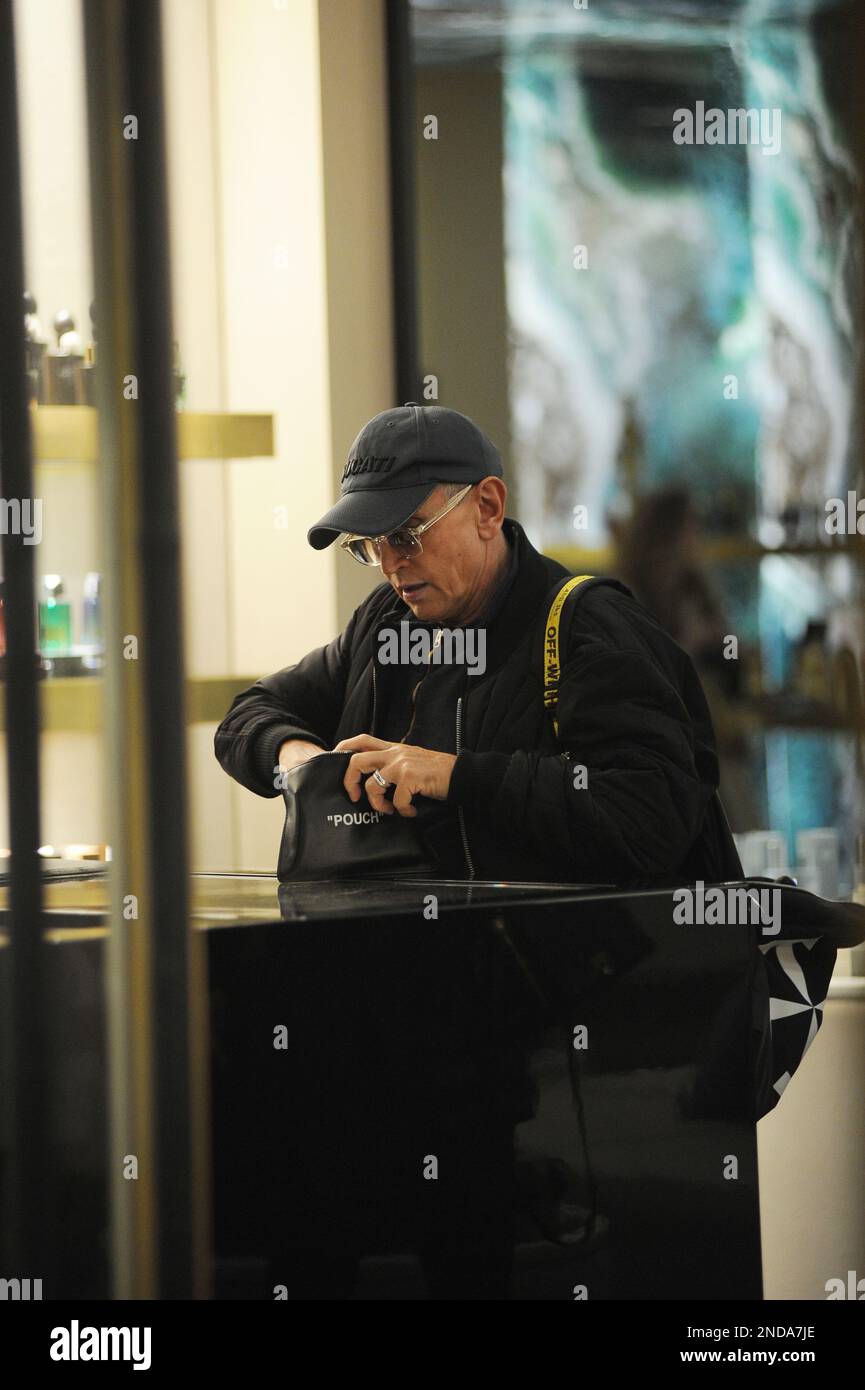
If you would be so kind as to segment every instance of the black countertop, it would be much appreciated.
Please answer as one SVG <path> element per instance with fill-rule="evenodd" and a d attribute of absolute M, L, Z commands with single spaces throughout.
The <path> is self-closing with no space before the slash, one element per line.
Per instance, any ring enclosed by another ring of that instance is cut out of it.
<path fill-rule="evenodd" d="M 384 876 L 280 884 L 272 871 L 193 871 L 189 881 L 190 923 L 199 930 L 293 921 L 380 920 L 385 917 L 438 916 L 481 911 L 489 915 L 538 908 L 550 915 L 550 909 L 585 906 L 592 902 L 613 911 L 615 905 L 640 912 L 653 903 L 669 916 L 671 895 L 677 885 L 653 886 L 432 879 Z M 50 931 L 105 926 L 109 919 L 109 866 L 91 861 L 46 861 L 44 896 L 46 926 Z M 805 925 L 810 933 L 826 936 L 837 949 L 854 946 L 865 940 L 865 906 L 848 901 L 823 899 L 795 886 L 774 884 L 773 880 L 753 878 L 736 882 L 758 888 L 777 888 L 781 895 L 784 921 L 799 938 Z M 8 882 L 0 874 L 0 944 L 5 938 L 2 926 L 8 910 Z M 568 914 L 571 921 L 582 920 L 582 912 Z"/>
<path fill-rule="evenodd" d="M 231 1269 L 257 1268 L 262 1298 L 284 1283 L 291 1297 L 341 1297 L 343 1284 L 359 1299 L 494 1298 L 574 1300 L 577 1287 L 592 1299 L 761 1297 L 752 1032 L 760 956 L 753 928 L 676 924 L 670 889 L 625 890 L 607 885 L 371 879 L 280 885 L 272 873 L 214 872 L 190 876 L 190 921 L 206 938 L 215 1247 L 219 1296 Z M 104 1250 L 107 1042 L 104 965 L 109 903 L 107 867 L 87 862 L 46 880 L 46 980 L 52 1025 L 62 1066 L 49 1099 L 53 1144 L 79 1203 L 58 1215 L 56 1238 L 82 1282 L 73 1252 Z M 94 1253 L 85 1274 L 98 1297 L 106 1271 Z M 737 1155 L 738 1182 L 725 1181 L 724 1163 Z M 0 950 L 0 990 L 10 953 Z"/>

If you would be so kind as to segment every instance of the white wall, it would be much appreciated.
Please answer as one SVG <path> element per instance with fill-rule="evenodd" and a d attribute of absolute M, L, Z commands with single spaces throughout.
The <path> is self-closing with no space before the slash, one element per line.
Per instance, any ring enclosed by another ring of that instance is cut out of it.
<path fill-rule="evenodd" d="M 92 286 L 89 208 L 83 193 L 87 182 L 87 150 L 80 5 L 73 0 L 15 0 L 13 9 L 16 44 L 25 239 L 25 280 L 38 299 L 38 309 L 47 338 L 56 343 L 50 321 L 60 308 L 72 310 L 80 333 L 89 335 Z"/>
<path fill-rule="evenodd" d="M 332 504 L 347 448 L 362 422 L 393 401 L 383 10 L 375 0 L 293 0 L 286 6 L 237 0 L 191 0 L 165 8 L 175 294 L 178 335 L 190 380 L 189 407 L 272 411 L 276 417 L 276 456 L 271 460 L 184 466 L 189 662 L 194 673 L 268 674 L 333 638 L 370 581 L 363 575 L 341 583 L 350 600 L 338 605 L 337 567 L 346 557 L 312 551 L 305 542 L 308 526 Z M 212 729 L 194 733 L 194 864 L 199 867 L 274 868 L 283 803 L 257 798 L 227 780 L 207 749 Z M 368 342 L 373 307 L 377 310 L 375 340 Z"/>
<path fill-rule="evenodd" d="M 849 951 L 841 951 L 822 1026 L 775 1109 L 757 1125 L 764 1284 L 766 1300 L 824 1300 L 829 1278 L 847 1278 L 847 1270 L 857 1270 L 860 1279 L 865 1273 L 865 981 L 842 974 L 850 968 Z"/>
<path fill-rule="evenodd" d="M 57 310 L 69 308 L 85 341 L 89 339 L 92 284 L 89 208 L 85 196 L 88 174 L 80 6 L 72 0 L 15 0 L 13 11 L 16 41 L 26 287 L 35 294 L 44 336 L 55 346 L 52 320 Z M 42 500 L 43 540 L 34 550 L 37 586 L 45 572 L 62 573 L 75 616 L 79 612 L 84 571 L 100 568 L 95 469 L 52 465 L 36 473 L 36 496 Z M 95 842 L 105 839 L 100 739 L 86 733 L 44 735 L 41 746 L 42 840 L 50 843 Z M 8 808 L 5 794 L 0 799 L 0 844 L 8 846 Z M 0 738 L 0 779 L 6 788 L 6 737 Z"/>
<path fill-rule="evenodd" d="M 223 463 L 184 461 L 180 467 L 187 674 L 256 676 L 280 668 L 334 637 L 371 580 L 342 556 L 310 550 L 305 530 L 334 501 L 347 448 L 362 422 L 393 401 L 384 29 L 382 0 L 215 0 L 163 4 L 171 246 L 175 329 L 187 378 L 187 409 L 268 412 L 275 416 L 275 458 Z M 46 328 L 57 307 L 71 307 L 86 335 L 92 291 L 80 0 L 16 0 L 28 275 Z M 282 803 L 256 798 L 227 779 L 212 754 L 213 725 L 189 730 L 192 867 L 274 867 Z M 110 839 L 102 811 L 102 740 L 93 734 L 43 737 L 43 835 L 51 843 Z M 98 567 L 95 471 L 56 465 L 39 473 L 45 531 L 36 570 L 63 572 L 77 614 L 84 570 Z M 7 839 L 5 804 L 0 811 L 0 844 Z"/>

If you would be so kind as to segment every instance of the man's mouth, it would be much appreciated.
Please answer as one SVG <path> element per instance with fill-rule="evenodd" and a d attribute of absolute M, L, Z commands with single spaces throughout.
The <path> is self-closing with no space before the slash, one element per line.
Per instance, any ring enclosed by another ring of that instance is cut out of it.
<path fill-rule="evenodd" d="M 400 594 L 404 601 L 409 601 L 417 597 L 427 586 L 426 580 L 414 583 L 400 586 Z"/>

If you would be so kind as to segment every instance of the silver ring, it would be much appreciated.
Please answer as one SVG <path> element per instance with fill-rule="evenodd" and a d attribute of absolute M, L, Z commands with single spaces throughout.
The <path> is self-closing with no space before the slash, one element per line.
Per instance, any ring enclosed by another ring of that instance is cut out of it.
<path fill-rule="evenodd" d="M 388 781 L 381 776 L 380 770 L 377 769 L 373 771 L 372 775 L 374 779 L 382 788 L 386 788 L 390 785 Z"/>

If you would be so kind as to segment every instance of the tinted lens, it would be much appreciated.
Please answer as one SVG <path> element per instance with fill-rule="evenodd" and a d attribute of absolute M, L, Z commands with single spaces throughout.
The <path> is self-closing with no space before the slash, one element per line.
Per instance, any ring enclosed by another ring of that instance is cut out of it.
<path fill-rule="evenodd" d="M 409 554 L 420 551 L 421 547 L 418 541 L 407 529 L 397 529 L 385 538 L 390 547 L 402 554 Z"/>
<path fill-rule="evenodd" d="M 351 540 L 346 548 L 353 557 L 361 563 L 368 565 L 378 565 L 381 561 L 380 546 L 378 541 L 368 537 L 356 537 Z M 423 549 L 420 543 L 408 530 L 398 529 L 384 538 L 389 547 L 399 554 L 406 555 L 418 553 Z"/>
<path fill-rule="evenodd" d="M 347 549 L 354 559 L 365 565 L 378 564 L 378 558 L 374 542 L 368 538 L 355 538 L 348 543 Z"/>

